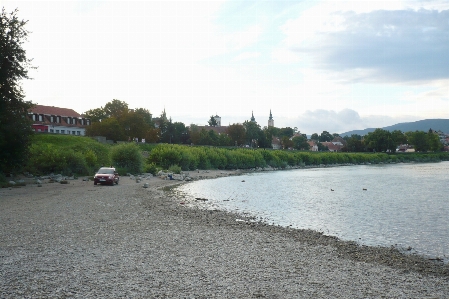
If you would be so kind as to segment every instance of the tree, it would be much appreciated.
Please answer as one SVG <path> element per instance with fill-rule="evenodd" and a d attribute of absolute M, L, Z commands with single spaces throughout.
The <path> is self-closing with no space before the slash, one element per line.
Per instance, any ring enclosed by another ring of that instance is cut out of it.
<path fill-rule="evenodd" d="M 190 142 L 194 144 L 198 144 L 198 143 L 200 139 L 200 131 L 197 125 L 193 124 L 191 124 L 189 128 L 190 134 Z"/>
<path fill-rule="evenodd" d="M 3 7 L 0 16 L 0 154 L 0 170 L 6 173 L 22 165 L 25 161 L 31 136 L 32 137 L 31 122 L 28 116 L 28 110 L 34 106 L 30 101 L 25 101 L 25 95 L 20 84 L 21 79 L 30 79 L 28 75 L 28 70 L 35 68 L 31 66 L 31 60 L 26 57 L 26 52 L 22 46 L 27 39 L 29 32 L 24 28 L 28 21 L 20 20 L 17 15 L 18 11 L 17 9 L 8 14 Z"/>
<path fill-rule="evenodd" d="M 346 138 L 346 144 L 342 149 L 342 151 L 347 152 L 363 152 L 364 150 L 363 144 L 361 140 L 361 136 L 356 134 L 354 134 L 350 136 L 352 137 Z"/>
<path fill-rule="evenodd" d="M 318 141 L 319 141 L 319 135 L 317 133 L 313 133 L 311 136 L 311 140 Z"/>
<path fill-rule="evenodd" d="M 234 123 L 228 127 L 226 131 L 231 140 L 232 144 L 233 145 L 237 145 L 237 146 L 241 145 L 245 142 L 246 136 L 245 128 L 243 125 Z"/>
<path fill-rule="evenodd" d="M 319 141 L 322 142 L 329 142 L 333 140 L 334 136 L 332 135 L 327 131 L 323 131 L 319 137 Z"/>
<path fill-rule="evenodd" d="M 216 120 L 213 115 L 211 116 L 210 117 L 210 118 L 208 122 L 209 124 L 209 126 L 213 126 L 214 127 L 218 125 Z"/>
<path fill-rule="evenodd" d="M 243 125 L 245 127 L 245 131 L 246 139 L 247 144 L 251 145 L 251 147 L 257 147 L 259 137 L 260 137 L 261 128 L 260 127 L 256 122 L 250 121 L 245 121 Z"/>
<path fill-rule="evenodd" d="M 119 120 L 122 116 L 128 112 L 128 105 L 126 102 L 115 99 L 111 100 L 113 101 L 107 103 L 103 108 L 105 112 L 108 117 L 114 117 Z"/>
<path fill-rule="evenodd" d="M 144 118 L 145 123 L 149 125 L 150 127 L 155 128 L 154 123 L 152 119 L 152 115 L 148 109 L 142 108 L 138 108 L 133 111 L 138 115 L 142 116 L 143 120 Z"/>
<path fill-rule="evenodd" d="M 307 150 L 309 149 L 309 145 L 307 141 L 307 136 L 306 138 L 305 134 L 300 134 L 302 135 L 293 137 L 292 141 L 294 145 L 294 149 L 295 148 L 299 150 Z"/>
<path fill-rule="evenodd" d="M 90 119 L 92 123 L 95 122 L 100 122 L 100 121 L 105 119 L 109 117 L 108 116 L 103 107 L 99 108 L 91 109 L 85 112 L 86 117 Z"/>
<path fill-rule="evenodd" d="M 407 138 L 405 134 L 401 131 L 399 130 L 395 130 L 391 132 L 391 137 L 393 141 L 396 146 L 407 143 Z"/>
<path fill-rule="evenodd" d="M 385 152 L 389 151 L 394 152 L 396 151 L 396 146 L 389 131 L 378 128 L 373 132 L 370 132 L 366 135 L 364 139 L 364 143 L 366 147 L 369 151 L 381 152 Z"/>
<path fill-rule="evenodd" d="M 293 148 L 294 144 L 292 140 L 290 140 L 287 136 L 283 136 L 281 139 L 281 143 L 283 147 L 283 149 L 286 149 Z"/>
<path fill-rule="evenodd" d="M 129 111 L 121 115 L 120 123 L 128 137 L 127 140 L 134 140 L 135 137 L 141 140 L 145 137 L 147 133 L 150 128 L 150 126 L 146 121 L 143 114 L 138 113 Z"/>
<path fill-rule="evenodd" d="M 292 137 L 294 133 L 294 129 L 293 129 L 289 127 L 284 127 L 286 128 L 280 128 L 278 133 L 277 136 L 278 137 L 281 139 L 284 137 L 292 138 L 290 137 Z"/>
<path fill-rule="evenodd" d="M 102 122 L 96 122 L 92 124 L 86 128 L 86 136 L 103 136 L 107 138 L 105 139 L 116 141 L 126 141 L 129 135 L 126 134 L 124 129 L 119 122 L 115 117 L 105 118 Z"/>

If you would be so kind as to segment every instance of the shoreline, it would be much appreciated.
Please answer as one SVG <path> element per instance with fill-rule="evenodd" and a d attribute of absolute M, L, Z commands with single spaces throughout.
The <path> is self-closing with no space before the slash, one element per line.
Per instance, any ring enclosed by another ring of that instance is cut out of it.
<path fill-rule="evenodd" d="M 404 255 L 394 248 L 360 246 L 354 242 L 342 241 L 315 231 L 285 228 L 252 221 L 239 214 L 215 210 L 204 210 L 187 207 L 165 190 L 184 182 L 154 178 L 137 183 L 128 177 L 122 177 L 118 186 L 94 186 L 92 181 L 73 180 L 66 185 L 55 183 L 44 183 L 41 188 L 34 185 L 10 189 L 0 189 L 0 240 L 0 276 L 0 298 L 66 297 L 71 298 L 102 297 L 220 298 L 358 298 L 449 297 L 449 267 L 415 256 Z M 204 179 L 224 175 L 218 171 L 200 172 L 196 174 Z M 147 181 L 149 187 L 142 188 Z"/>

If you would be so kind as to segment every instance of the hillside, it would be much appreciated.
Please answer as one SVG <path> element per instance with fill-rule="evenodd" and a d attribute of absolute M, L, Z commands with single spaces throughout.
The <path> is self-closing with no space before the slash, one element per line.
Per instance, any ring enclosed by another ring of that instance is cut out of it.
<path fill-rule="evenodd" d="M 384 127 L 382 129 L 390 131 L 399 130 L 403 132 L 414 131 L 427 131 L 430 129 L 437 130 L 435 131 L 441 130 L 442 132 L 449 133 L 449 119 L 425 119 L 427 120 L 422 120 L 414 122 L 401 123 L 390 126 Z M 351 136 L 352 134 L 365 135 L 370 132 L 372 132 L 377 128 L 369 128 L 362 130 L 355 130 L 339 134 L 343 137 L 346 136 Z"/>

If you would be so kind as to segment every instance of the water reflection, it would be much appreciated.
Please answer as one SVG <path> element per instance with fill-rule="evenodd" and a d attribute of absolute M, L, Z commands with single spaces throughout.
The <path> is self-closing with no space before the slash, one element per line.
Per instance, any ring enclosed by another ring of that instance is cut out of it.
<path fill-rule="evenodd" d="M 439 163 L 359 166 L 296 170 L 265 173 L 257 173 L 245 176 L 245 183 L 241 182 L 243 177 L 232 177 L 194 182 L 180 187 L 181 191 L 188 193 L 193 197 L 209 198 L 210 205 L 225 210 L 246 212 L 264 218 L 267 222 L 287 226 L 313 229 L 348 240 L 354 240 L 367 245 L 380 245 L 385 246 L 396 245 L 403 248 L 411 247 L 421 254 L 449 259 L 449 219 L 449 203 L 447 199 L 449 178 L 448 176 L 449 162 Z"/>

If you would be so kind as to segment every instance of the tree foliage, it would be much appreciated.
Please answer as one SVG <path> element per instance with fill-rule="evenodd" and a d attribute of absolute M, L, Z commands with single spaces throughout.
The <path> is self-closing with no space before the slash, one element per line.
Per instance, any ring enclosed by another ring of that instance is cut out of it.
<path fill-rule="evenodd" d="M 23 164 L 25 160 L 32 133 L 31 127 L 31 123 L 28 117 L 28 110 L 34 105 L 29 101 L 25 101 L 25 95 L 19 82 L 23 79 L 29 79 L 28 70 L 32 68 L 31 64 L 31 60 L 26 57 L 26 52 L 23 48 L 23 44 L 27 39 L 29 32 L 24 28 L 28 21 L 20 20 L 17 15 L 18 9 L 8 14 L 3 7 L 0 16 L 0 153 L 0 171 L 9 172 Z"/>
<path fill-rule="evenodd" d="M 226 132 L 231 140 L 232 145 L 236 145 L 239 146 L 243 144 L 244 144 L 246 137 L 246 133 L 245 128 L 243 125 L 234 123 L 228 127 Z"/>
<path fill-rule="evenodd" d="M 368 150 L 368 151 L 383 152 L 395 152 L 396 150 L 396 146 L 393 139 L 391 134 L 389 131 L 378 128 L 373 132 L 370 132 L 365 136 L 364 141 L 365 145 Z"/>
<path fill-rule="evenodd" d="M 216 120 L 214 116 L 212 115 L 208 121 L 209 126 L 213 126 L 214 127 L 218 125 Z"/>

